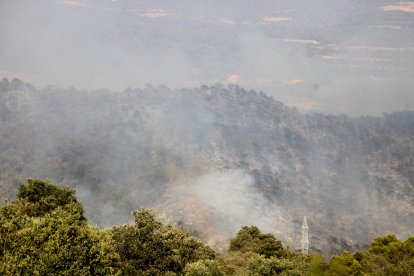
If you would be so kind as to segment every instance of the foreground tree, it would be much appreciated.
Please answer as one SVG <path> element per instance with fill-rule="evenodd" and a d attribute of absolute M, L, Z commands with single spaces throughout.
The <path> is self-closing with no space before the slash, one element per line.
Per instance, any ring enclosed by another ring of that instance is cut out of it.
<path fill-rule="evenodd" d="M 333 257 L 330 262 L 327 270 L 324 275 L 362 275 L 362 270 L 363 268 L 358 260 L 350 253 L 346 251 L 342 254 L 343 255 Z"/>
<path fill-rule="evenodd" d="M 414 237 L 408 238 L 405 242 L 401 242 L 394 234 L 390 234 L 390 235 L 379 237 L 373 240 L 368 250 L 364 253 L 361 261 L 365 272 L 370 273 L 373 275 L 414 275 L 413 269 L 414 267 Z"/>
<path fill-rule="evenodd" d="M 197 239 L 178 228 L 168 225 L 162 223 L 156 219 L 153 211 L 149 209 L 141 209 L 143 210 L 132 212 L 136 223 L 133 225 L 125 225 L 113 228 L 112 233 L 115 244 L 115 247 L 121 258 L 124 275 L 157 275 L 161 273 L 173 273 L 182 272 L 185 266 L 190 263 L 202 260 L 214 259 L 215 255 L 214 251 Z"/>
<path fill-rule="evenodd" d="M 119 273 L 119 257 L 113 249 L 110 237 L 107 233 L 89 227 L 83 215 L 83 207 L 78 203 L 73 190 L 59 187 L 49 181 L 36 179 L 23 182 L 19 189 L 18 199 L 0 207 L 0 275 L 115 275 Z"/>
<path fill-rule="evenodd" d="M 306 275 L 309 268 L 310 260 L 309 256 L 298 253 L 291 252 L 283 248 L 281 241 L 277 240 L 273 234 L 264 234 L 255 226 L 244 226 L 230 242 L 229 254 L 225 259 L 228 266 L 232 268 L 236 275 Z"/>
<path fill-rule="evenodd" d="M 405 242 L 401 242 L 393 233 L 385 236 L 379 237 L 373 240 L 369 248 L 363 253 L 357 252 L 353 254 L 346 252 L 339 256 L 334 256 L 330 261 L 325 275 L 398 275 L 414 275 L 413 271 L 414 263 L 414 237 L 410 237 Z"/>
<path fill-rule="evenodd" d="M 345 252 L 341 255 L 334 256 L 327 265 L 321 256 L 296 253 L 283 248 L 282 243 L 271 234 L 264 234 L 255 226 L 244 226 L 231 241 L 229 254 L 222 258 L 216 257 L 214 251 L 197 239 L 178 228 L 162 223 L 155 218 L 154 212 L 148 209 L 133 212 L 135 224 L 118 226 L 108 230 L 100 230 L 87 224 L 82 206 L 77 200 L 74 190 L 59 187 L 48 180 L 32 179 L 21 184 L 17 199 L 0 206 L 0 275 L 181 275 L 196 276 L 255 275 L 413 275 L 414 259 L 414 236 L 402 242 L 393 234 L 374 239 L 367 251 L 353 253 Z"/>
<path fill-rule="evenodd" d="M 312 254 L 309 266 L 309 275 L 314 276 L 320 276 L 324 275 L 326 268 L 326 264 L 324 259 L 322 255 L 318 254 Z"/>
<path fill-rule="evenodd" d="M 226 265 L 219 260 L 212 260 L 206 259 L 208 260 L 200 260 L 186 265 L 183 271 L 185 276 L 219 276 L 232 275 L 233 273 Z"/>
<path fill-rule="evenodd" d="M 83 206 L 77 201 L 77 197 L 75 195 L 75 191 L 67 187 L 63 188 L 60 187 L 48 180 L 36 179 L 30 179 L 21 183 L 19 189 L 17 196 L 18 199 L 11 204 L 14 206 L 19 206 L 19 214 L 31 217 L 40 217 L 54 210 L 59 207 L 63 207 L 69 204 L 72 204 L 73 209 L 79 216 L 79 220 L 85 220 Z"/>
<path fill-rule="evenodd" d="M 286 250 L 284 250 L 281 242 L 275 238 L 273 234 L 265 234 L 261 233 L 257 226 L 244 226 L 237 234 L 235 238 L 231 239 L 229 251 L 252 252 L 269 257 L 273 256 L 277 257 L 281 257 L 286 255 Z"/>

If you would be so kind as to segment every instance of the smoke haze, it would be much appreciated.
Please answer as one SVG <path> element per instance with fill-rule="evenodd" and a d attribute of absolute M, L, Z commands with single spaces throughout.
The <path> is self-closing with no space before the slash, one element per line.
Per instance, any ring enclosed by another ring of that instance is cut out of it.
<path fill-rule="evenodd" d="M 334 253 L 344 249 L 360 249 L 376 235 L 393 231 L 406 238 L 414 226 L 413 153 L 414 17 L 412 2 L 341 0 L 238 0 L 218 1 L 184 0 L 178 1 L 156 0 L 1 0 L 0 5 L 0 77 L 19 78 L 27 82 L 3 80 L 0 84 L 0 180 L 3 196 L 14 195 L 19 182 L 29 177 L 48 178 L 75 188 L 91 222 L 104 227 L 131 221 L 130 212 L 140 206 L 155 208 L 166 220 L 175 223 L 219 248 L 243 225 L 256 225 L 266 232 L 272 232 L 286 244 L 297 248 L 298 234 L 303 216 L 308 215 L 312 250 Z"/>
<path fill-rule="evenodd" d="M 414 65 L 414 22 L 412 10 L 396 1 L 299 1 L 203 1 L 134 1 L 130 0 L 108 1 L 84 0 L 72 1 L 64 0 L 16 1 L 6 0 L 0 3 L 1 26 L 0 67 L 0 76 L 17 77 L 42 85 L 50 84 L 88 89 L 107 88 L 121 91 L 126 87 L 143 87 L 146 83 L 167 85 L 171 87 L 195 87 L 205 84 L 211 85 L 218 82 L 238 84 L 249 89 L 260 90 L 304 111 L 317 111 L 358 115 L 377 115 L 387 112 L 413 109 L 414 95 L 410 89 L 413 85 Z"/>

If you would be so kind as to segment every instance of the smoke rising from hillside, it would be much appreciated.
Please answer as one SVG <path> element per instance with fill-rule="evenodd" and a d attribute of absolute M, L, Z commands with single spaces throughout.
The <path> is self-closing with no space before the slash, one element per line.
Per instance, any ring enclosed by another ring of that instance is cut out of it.
<path fill-rule="evenodd" d="M 228 239 L 236 234 L 241 227 L 247 225 L 254 225 L 259 227 L 262 231 L 275 233 L 278 238 L 285 240 L 292 236 L 293 230 L 292 225 L 288 222 L 282 209 L 263 195 L 259 188 L 255 186 L 255 180 L 251 175 L 240 169 L 224 169 L 220 171 L 215 171 L 210 169 L 194 179 L 190 178 L 186 182 L 181 179 L 180 184 L 172 186 L 166 190 L 166 194 L 171 201 L 167 203 L 167 207 L 162 204 L 159 208 L 167 217 L 171 217 L 176 220 L 182 216 L 181 219 L 185 225 L 196 225 L 191 227 L 200 227 L 196 224 L 207 224 L 198 231 L 202 231 L 205 238 L 214 244 L 214 234 L 220 238 Z"/>
<path fill-rule="evenodd" d="M 257 225 L 264 231 L 274 232 L 286 245 L 297 248 L 297 233 L 304 215 L 308 216 L 313 249 L 332 253 L 345 249 L 356 249 L 375 235 L 392 231 L 406 237 L 412 227 L 412 214 L 411 164 L 413 119 L 410 112 L 383 117 L 351 119 L 345 116 L 330 116 L 319 114 L 302 114 L 263 94 L 233 86 L 225 87 L 219 85 L 197 89 L 171 89 L 162 86 L 113 92 L 107 90 L 89 91 L 51 87 L 42 90 L 15 80 L 0 82 L 0 125 L 1 175 L 2 194 L 8 196 L 14 194 L 18 182 L 30 177 L 46 178 L 75 188 L 91 222 L 104 227 L 131 221 L 130 212 L 142 206 L 154 208 L 171 223 L 182 224 L 184 228 L 219 248 L 243 225 Z"/>
<path fill-rule="evenodd" d="M 308 216 L 315 248 L 327 250 L 355 241 L 361 243 L 384 231 L 395 231 L 405 236 L 412 227 L 412 132 L 411 115 L 351 119 L 346 116 L 329 116 L 311 112 L 306 115 L 289 108 L 274 99 L 307 111 L 355 115 L 375 115 L 400 110 L 413 110 L 414 95 L 411 91 L 414 84 L 414 21 L 411 13 L 382 7 L 391 5 L 388 0 L 373 1 L 231 0 L 227 1 L 107 0 L 2 0 L 0 6 L 0 77 L 17 76 L 34 84 L 25 86 L 18 82 L 2 82 L 0 109 L 0 147 L 2 154 L 0 184 L 9 187 L 3 192 L 9 196 L 18 181 L 30 177 L 47 177 L 76 188 L 91 221 L 102 226 L 123 223 L 130 220 L 130 212 L 140 206 L 154 207 L 174 224 L 181 220 L 190 229 L 213 244 L 235 233 L 242 224 L 254 224 L 294 244 L 295 232 L 304 214 Z"/>

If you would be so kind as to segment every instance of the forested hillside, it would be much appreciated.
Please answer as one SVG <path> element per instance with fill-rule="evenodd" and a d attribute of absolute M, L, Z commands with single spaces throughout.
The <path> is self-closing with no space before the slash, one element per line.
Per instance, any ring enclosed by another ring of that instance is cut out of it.
<path fill-rule="evenodd" d="M 377 117 L 352 118 L 345 115 L 336 116 L 313 113 L 304 114 L 288 107 L 261 92 L 247 91 L 237 86 L 221 86 L 175 89 L 148 86 L 141 89 L 82 91 L 72 88 L 45 87 L 37 88 L 17 80 L 4 79 L 0 83 L 0 175 L 1 197 L 12 197 L 17 193 L 20 182 L 30 177 L 47 178 L 75 189 L 85 208 L 85 216 L 91 223 L 106 227 L 131 221 L 130 212 L 141 206 L 153 208 L 168 222 L 180 226 L 221 252 L 226 252 L 229 239 L 244 225 L 256 225 L 265 232 L 274 233 L 285 245 L 293 249 L 299 248 L 301 223 L 304 215 L 308 217 L 311 251 L 332 255 L 346 250 L 365 249 L 374 237 L 392 232 L 404 239 L 413 234 L 414 222 L 414 112 L 399 112 Z"/>
<path fill-rule="evenodd" d="M 376 238 L 365 252 L 344 253 L 326 262 L 319 253 L 311 255 L 293 252 L 283 247 L 281 242 L 272 234 L 264 234 L 255 226 L 243 226 L 231 240 L 228 254 L 221 256 L 199 240 L 180 229 L 157 219 L 153 211 L 145 208 L 132 213 L 135 222 L 106 229 L 99 229 L 88 224 L 83 212 L 83 205 L 78 202 L 74 189 L 62 188 L 47 180 L 29 179 L 20 185 L 16 200 L 10 201 L 0 207 L 0 274 L 5 275 L 184 275 L 191 276 L 202 275 L 206 276 L 245 275 L 396 275 L 412 275 L 412 267 L 414 263 L 414 236 L 401 243 L 394 234 Z"/>

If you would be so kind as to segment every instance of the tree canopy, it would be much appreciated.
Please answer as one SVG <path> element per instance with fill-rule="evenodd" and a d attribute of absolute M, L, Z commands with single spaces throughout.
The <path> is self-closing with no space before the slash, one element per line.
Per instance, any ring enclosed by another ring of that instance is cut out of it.
<path fill-rule="evenodd" d="M 283 248 L 281 241 L 276 239 L 273 234 L 265 234 L 261 233 L 257 226 L 244 226 L 237 234 L 235 238 L 231 239 L 230 244 L 229 250 L 232 251 L 249 252 L 249 251 L 266 256 L 267 257 L 274 256 L 279 257 L 284 256 L 286 252 Z"/>
<path fill-rule="evenodd" d="M 178 228 L 170 225 L 166 225 L 157 220 L 153 211 L 149 209 L 141 209 L 143 210 L 132 212 L 136 223 L 133 225 L 124 225 L 113 228 L 112 233 L 115 244 L 115 249 L 120 256 L 123 264 L 125 274 L 130 275 L 134 275 L 142 273 L 181 272 L 187 263 L 195 262 L 201 260 L 215 259 L 215 255 L 214 251 L 204 244 L 201 241 Z"/>
<path fill-rule="evenodd" d="M 67 188 L 61 188 L 50 182 L 36 179 L 23 182 L 19 189 L 18 199 L 0 207 L 0 274 L 5 275 L 115 275 L 119 273 L 119 257 L 114 250 L 109 236 L 102 231 L 88 225 L 83 215 L 83 208 L 74 195 L 74 191 Z"/>
<path fill-rule="evenodd" d="M 67 188 L 62 188 L 47 180 L 29 179 L 21 184 L 16 200 L 8 201 L 0 207 L 0 275 L 185 275 L 189 276 L 270 275 L 413 275 L 414 259 L 414 236 L 402 242 L 393 234 L 375 238 L 365 252 L 344 252 L 326 262 L 320 254 L 303 254 L 285 249 L 280 241 L 272 234 L 264 234 L 255 226 L 243 226 L 230 242 L 228 255 L 220 256 L 204 243 L 181 229 L 165 223 L 157 219 L 153 210 L 144 208 L 133 212 L 134 223 L 117 226 L 107 229 L 102 229 L 89 225 L 84 215 L 82 204 L 78 202 L 74 190 Z"/>

